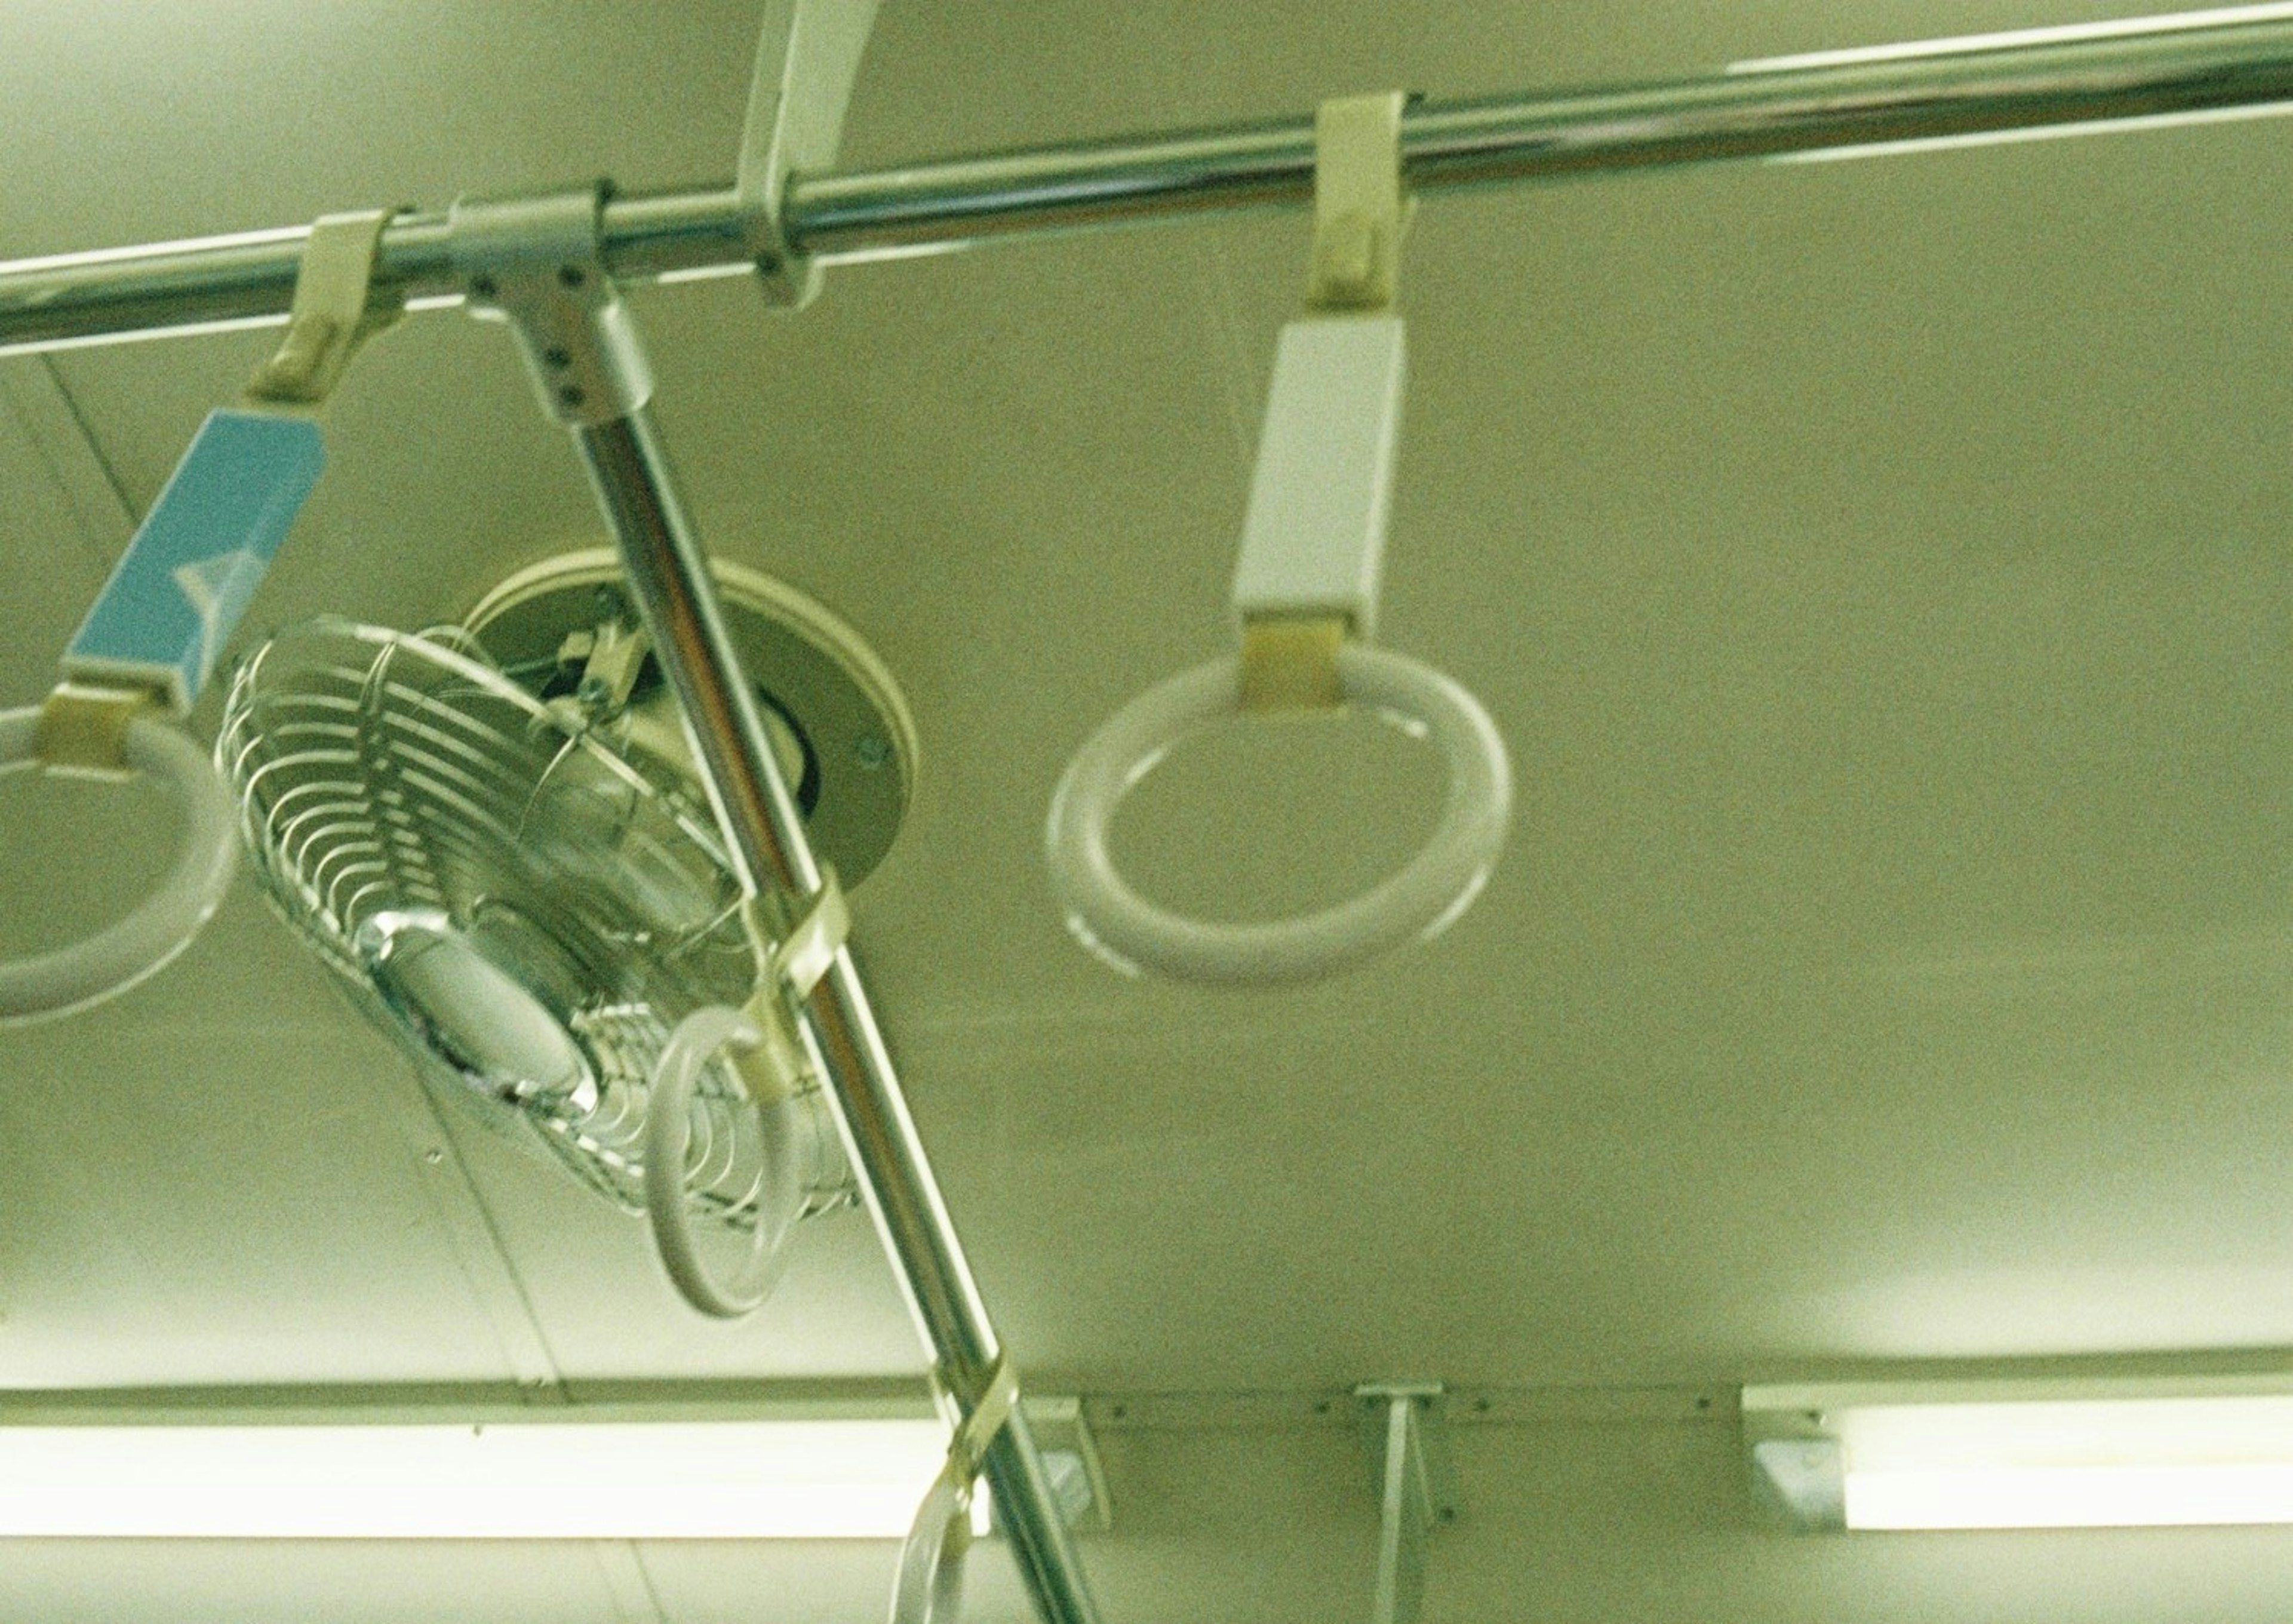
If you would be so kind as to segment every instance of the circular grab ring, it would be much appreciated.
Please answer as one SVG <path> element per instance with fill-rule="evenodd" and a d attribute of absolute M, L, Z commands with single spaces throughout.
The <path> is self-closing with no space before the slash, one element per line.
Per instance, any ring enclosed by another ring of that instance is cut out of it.
<path fill-rule="evenodd" d="M 1422 724 L 1449 764 L 1450 780 L 1442 815 L 1428 844 L 1410 862 L 1365 893 L 1327 909 L 1277 924 L 1244 925 L 1196 922 L 1159 909 L 1135 893 L 1114 869 L 1106 834 L 1116 804 L 1173 743 L 1198 726 L 1238 711 L 1239 662 L 1228 658 L 1194 667 L 1147 691 L 1103 724 L 1071 761 L 1052 797 L 1045 844 L 1054 888 L 1076 937 L 1119 968 L 1207 982 L 1268 985 L 1309 980 L 1446 927 L 1471 904 L 1492 869 L 1509 828 L 1511 790 L 1511 767 L 1502 737 L 1480 704 L 1456 683 L 1429 667 L 1393 652 L 1349 642 L 1338 652 L 1342 692 L 1354 705 Z"/>
<path fill-rule="evenodd" d="M 928 1489 L 903 1544 L 896 1570 L 891 1618 L 893 1624 L 954 1624 L 960 1615 L 967 1558 L 973 1537 L 969 1486 L 943 1474 Z"/>
<path fill-rule="evenodd" d="M 126 917 L 75 945 L 0 966 L 0 1024 L 34 1021 L 82 1010 L 126 990 L 162 968 L 185 949 L 220 903 L 233 871 L 238 848 L 232 795 L 204 750 L 182 732 L 150 716 L 131 720 L 123 736 L 122 755 L 127 765 L 167 785 L 179 803 L 183 821 L 174 864 L 158 889 Z M 39 707 L 0 711 L 0 772 L 35 762 Z"/>
<path fill-rule="evenodd" d="M 685 1184 L 693 1093 L 701 1070 L 728 1044 L 749 1049 L 762 1042 L 762 1035 L 747 1015 L 717 1005 L 689 1014 L 672 1031 L 654 1068 L 647 1105 L 642 1179 L 652 1232 L 664 1268 L 678 1290 L 695 1309 L 717 1318 L 734 1319 L 752 1312 L 767 1298 L 787 1260 L 787 1241 L 801 1197 L 796 1152 L 798 1101 L 791 1095 L 771 1106 L 758 1105 L 763 1158 L 751 1247 L 730 1284 L 716 1281 L 700 1256 L 687 1209 Z"/>

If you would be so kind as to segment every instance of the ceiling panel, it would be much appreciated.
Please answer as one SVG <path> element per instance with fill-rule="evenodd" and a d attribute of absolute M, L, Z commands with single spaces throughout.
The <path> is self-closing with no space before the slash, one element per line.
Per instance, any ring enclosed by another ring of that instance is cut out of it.
<path fill-rule="evenodd" d="M 712 545 L 819 595 L 882 653 L 916 707 L 924 773 L 901 847 L 855 897 L 862 954 L 988 1301 L 1030 1375 L 1077 1389 L 1330 1386 L 1398 1371 L 1496 1384 L 1708 1382 L 1848 1359 L 2279 1346 L 2293 1342 L 2289 1224 L 2273 1174 L 2293 1075 L 2288 877 L 2293 667 L 2281 427 L 2293 415 L 2278 299 L 2284 131 L 2258 124 L 1875 162 L 1730 170 L 1429 202 L 1406 261 L 1414 368 L 1381 635 L 1465 680 L 1500 718 L 1520 774 L 1512 848 L 1475 911 L 1431 947 L 1318 989 L 1239 997 L 1127 982 L 1067 941 L 1040 871 L 1041 818 L 1064 761 L 1124 698 L 1228 642 L 1224 596 L 1276 333 L 1297 299 L 1302 222 L 1264 216 L 843 271 L 799 319 L 723 282 L 636 295 L 661 375 L 660 417 Z M 868 1373 L 915 1368 L 904 1312 L 860 1218 L 816 1225 L 774 1307 L 740 1328 L 700 1324 L 654 1277 L 642 1231 L 542 1165 L 426 1115 L 409 1074 L 245 888 L 168 974 L 86 1021 L 0 1035 L 0 1384 Z M 14 174 L 0 256 L 42 253 L 611 174 L 643 186 L 728 173 L 749 53 L 749 6 L 312 7 L 18 6 L 0 66 Z M 1030 4 L 887 8 L 849 125 L 854 163 L 1305 109 L 1318 94 L 1400 82 L 1441 95 L 1701 70 L 1732 57 L 2138 9 L 1979 3 L 1673 8 Z M 363 356 L 329 418 L 330 472 L 250 624 L 332 610 L 412 627 L 455 616 L 514 568 L 600 537 L 571 455 L 533 409 L 501 331 L 442 315 L 409 322 Z M 1628 1561 L 1554 1506 L 1645 1470 L 1698 1507 L 1733 1458 L 1700 1433 L 1514 1483 L 1446 1608 L 1505 1612 L 1495 1542 L 1551 1525 L 1563 1616 L 1860 1616 L 1866 1586 L 1955 1613 L 2136 1616 L 2102 1579 L 2041 1604 L 2005 1556 L 1749 1551 L 1681 1510 Z M 1179 751 L 1119 825 L 1122 860 L 1158 896 L 1240 917 L 1334 896 L 1398 858 L 1434 813 L 1433 767 L 1401 739 L 1333 724 L 1237 733 Z M 1369 1514 L 1350 1483 L 1293 1506 L 1255 1479 L 1339 1469 L 1295 1439 L 1258 1461 L 1232 1440 L 1122 1445 L 1142 1522 L 1102 1559 L 1133 1616 L 1190 1616 L 1172 1596 L 1248 1596 L 1251 1618 L 1317 1617 L 1357 1588 Z M 134 894 L 150 844 L 142 807 L 0 782 L 1 951 L 55 939 Z M 65 355 L 59 376 L 129 499 L 149 502 L 204 409 L 231 396 L 263 344 L 243 335 Z M 33 699 L 107 556 L 23 424 L 0 437 L 0 576 L 20 633 L 0 654 L 5 695 Z M 799 1560 L 692 1548 L 660 1559 L 666 1610 L 704 1619 L 749 1582 L 873 1595 L 883 1552 Z M 1262 1492 L 1266 1520 L 1223 1539 L 1213 1515 Z M 2276 1557 L 2232 1540 L 2203 1547 L 2264 1575 Z M 1288 1515 L 1312 1537 L 1262 1566 Z"/>

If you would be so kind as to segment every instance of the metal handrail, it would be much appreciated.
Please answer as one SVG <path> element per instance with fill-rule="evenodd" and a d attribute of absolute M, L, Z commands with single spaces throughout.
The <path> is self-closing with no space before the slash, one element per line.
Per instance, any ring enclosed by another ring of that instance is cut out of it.
<path fill-rule="evenodd" d="M 1406 180 L 1415 195 L 1741 159 L 1846 152 L 2032 132 L 2071 133 L 2293 105 L 2293 6 L 2273 5 L 1743 64 L 1717 76 L 1638 87 L 1583 90 L 1412 107 L 1401 132 Z M 824 263 L 853 263 L 1011 238 L 1309 201 L 1314 165 L 1311 116 L 1276 122 L 1041 148 L 791 180 L 782 223 L 789 241 Z M 308 229 L 293 227 L 0 263 L 0 353 L 285 319 Z M 749 269 L 741 208 L 730 184 L 609 200 L 603 214 L 604 259 L 625 284 L 740 273 Z M 422 308 L 460 302 L 442 211 L 401 214 L 384 235 L 375 281 Z"/>

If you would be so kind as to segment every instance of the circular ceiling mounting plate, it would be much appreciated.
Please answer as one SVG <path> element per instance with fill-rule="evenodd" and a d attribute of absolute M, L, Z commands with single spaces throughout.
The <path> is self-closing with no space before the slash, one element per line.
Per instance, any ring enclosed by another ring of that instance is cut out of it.
<path fill-rule="evenodd" d="M 760 571 L 721 560 L 711 562 L 725 625 L 744 672 L 757 690 L 782 765 L 789 772 L 815 852 L 849 890 L 877 868 L 892 845 L 910 804 L 919 759 L 912 715 L 890 673 L 851 626 L 806 594 Z M 564 680 L 566 640 L 609 623 L 634 628 L 642 622 L 614 552 L 601 548 L 560 555 L 523 570 L 487 594 L 465 618 L 466 628 L 506 675 L 545 697 Z M 630 711 L 687 772 L 694 771 L 674 719 L 673 703 L 649 655 Z"/>

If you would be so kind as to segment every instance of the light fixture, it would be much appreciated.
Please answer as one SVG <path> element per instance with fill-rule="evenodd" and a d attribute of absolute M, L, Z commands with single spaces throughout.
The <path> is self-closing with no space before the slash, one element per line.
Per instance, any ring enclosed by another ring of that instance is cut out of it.
<path fill-rule="evenodd" d="M 1735 61 L 1725 69 L 1731 76 L 1903 64 L 2018 48 L 2040 49 L 2235 25 L 2270 23 L 2293 19 L 2293 4 L 2273 2 L 2137 18 L 2123 18 Z M 1775 165 L 1812 164 L 2280 117 L 2293 113 L 2293 104 L 2281 102 L 2198 109 L 2119 119 L 2066 122 L 1773 154 L 1763 161 Z"/>
<path fill-rule="evenodd" d="M 1734 62 L 1725 70 L 1732 75 L 1892 63 L 2024 47 L 2046 47 L 2242 24 L 2255 24 L 2293 20 L 2293 4 L 2283 0 L 2133 18 L 2119 18 L 1803 53 Z"/>
<path fill-rule="evenodd" d="M 1741 1397 L 1755 1492 L 1786 1520 L 1803 1530 L 2061 1528 L 2293 1523 L 2293 1372 L 2146 1378 L 2095 1377 L 1746 1386 Z"/>
<path fill-rule="evenodd" d="M 925 1400 L 868 1404 L 856 1416 L 818 1402 L 778 1407 L 660 1402 L 528 1407 L 391 1401 L 289 1404 L 203 1400 L 155 1407 L 0 1404 L 0 1538 L 493 1539 L 900 1539 L 944 1459 L 949 1433 Z M 1045 1465 L 1063 1508 L 1080 1515 L 1100 1480 L 1071 1400 L 1049 1410 L 1050 1432 L 1070 1423 Z"/>

